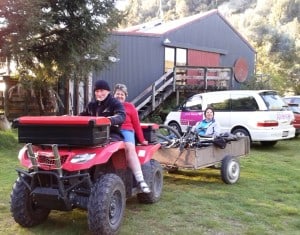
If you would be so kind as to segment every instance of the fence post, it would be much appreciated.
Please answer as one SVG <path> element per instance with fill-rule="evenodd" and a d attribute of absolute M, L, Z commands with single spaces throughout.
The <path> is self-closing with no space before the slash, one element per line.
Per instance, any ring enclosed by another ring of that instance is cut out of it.
<path fill-rule="evenodd" d="M 152 85 L 152 111 L 156 110 L 155 109 L 155 99 L 156 93 L 155 95 L 156 91 L 155 86 L 155 81 Z"/>

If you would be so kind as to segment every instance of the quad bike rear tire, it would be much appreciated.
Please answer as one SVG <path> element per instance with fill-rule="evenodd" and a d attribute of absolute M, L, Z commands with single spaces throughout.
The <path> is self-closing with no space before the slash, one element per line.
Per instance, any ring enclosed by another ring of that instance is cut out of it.
<path fill-rule="evenodd" d="M 141 193 L 137 194 L 137 198 L 139 202 L 147 204 L 154 203 L 160 200 L 161 195 L 163 187 L 163 171 L 161 166 L 159 162 L 153 159 L 152 159 L 147 163 L 143 165 L 142 164 L 142 169 L 144 176 L 145 181 L 146 181 L 150 188 L 151 192 L 149 193 Z"/>
<path fill-rule="evenodd" d="M 88 203 L 88 221 L 89 229 L 92 234 L 97 234 L 110 235 L 117 234 L 119 230 L 122 223 L 125 209 L 126 201 L 126 196 L 124 183 L 120 177 L 114 174 L 105 174 L 97 180 L 92 188 Z"/>
<path fill-rule="evenodd" d="M 26 180 L 25 177 L 19 177 L 16 181 L 13 187 L 11 194 L 11 206 L 10 210 L 15 221 L 19 224 L 24 227 L 31 227 L 42 223 L 47 219 L 50 212 L 50 209 L 38 206 L 34 203 L 34 199 L 30 195 L 30 190 L 26 186 L 24 182 Z"/>

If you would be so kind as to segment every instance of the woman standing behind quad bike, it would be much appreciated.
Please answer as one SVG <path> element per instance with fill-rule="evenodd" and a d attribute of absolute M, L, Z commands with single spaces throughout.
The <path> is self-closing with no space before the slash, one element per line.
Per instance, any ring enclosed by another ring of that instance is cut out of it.
<path fill-rule="evenodd" d="M 143 174 L 139 160 L 136 152 L 135 145 L 135 133 L 139 142 L 143 145 L 148 145 L 148 141 L 145 140 L 140 124 L 138 113 L 136 109 L 133 104 L 125 101 L 128 95 L 127 88 L 124 84 L 116 84 L 114 90 L 114 97 L 120 101 L 124 106 L 126 113 L 126 118 L 124 122 L 121 126 L 121 132 L 124 138 L 126 149 L 126 154 L 129 166 L 131 170 L 132 170 L 140 189 L 144 193 L 150 193 L 150 189 L 146 182 L 145 182 Z"/>

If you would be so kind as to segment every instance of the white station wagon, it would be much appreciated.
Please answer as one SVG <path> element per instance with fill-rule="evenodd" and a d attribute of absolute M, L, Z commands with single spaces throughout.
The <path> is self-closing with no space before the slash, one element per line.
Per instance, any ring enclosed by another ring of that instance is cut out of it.
<path fill-rule="evenodd" d="M 220 124 L 222 132 L 227 132 L 238 135 L 248 136 L 252 142 L 260 141 L 262 145 L 274 146 L 280 140 L 293 138 L 295 135 L 295 129 L 292 124 L 294 118 L 294 114 L 288 108 L 276 91 L 270 90 L 228 90 L 226 91 L 220 91 L 197 94 L 189 98 L 182 104 L 173 111 L 168 114 L 164 123 L 176 129 L 181 133 L 185 132 L 189 125 L 193 125 L 198 121 L 203 119 L 203 111 L 209 106 L 214 108 L 215 112 L 215 118 Z"/>

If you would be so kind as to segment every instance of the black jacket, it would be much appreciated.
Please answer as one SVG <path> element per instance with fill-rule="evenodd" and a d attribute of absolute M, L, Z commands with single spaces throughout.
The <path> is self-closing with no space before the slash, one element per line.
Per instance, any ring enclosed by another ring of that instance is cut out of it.
<path fill-rule="evenodd" d="M 109 117 L 111 124 L 110 130 L 112 138 L 116 137 L 121 136 L 119 129 L 121 125 L 125 120 L 126 116 L 125 110 L 123 104 L 118 100 L 111 95 L 113 94 L 108 94 L 108 95 L 104 101 L 90 101 L 84 111 L 79 114 L 82 116 L 98 116 Z M 117 134 L 118 136 L 115 135 Z"/>

